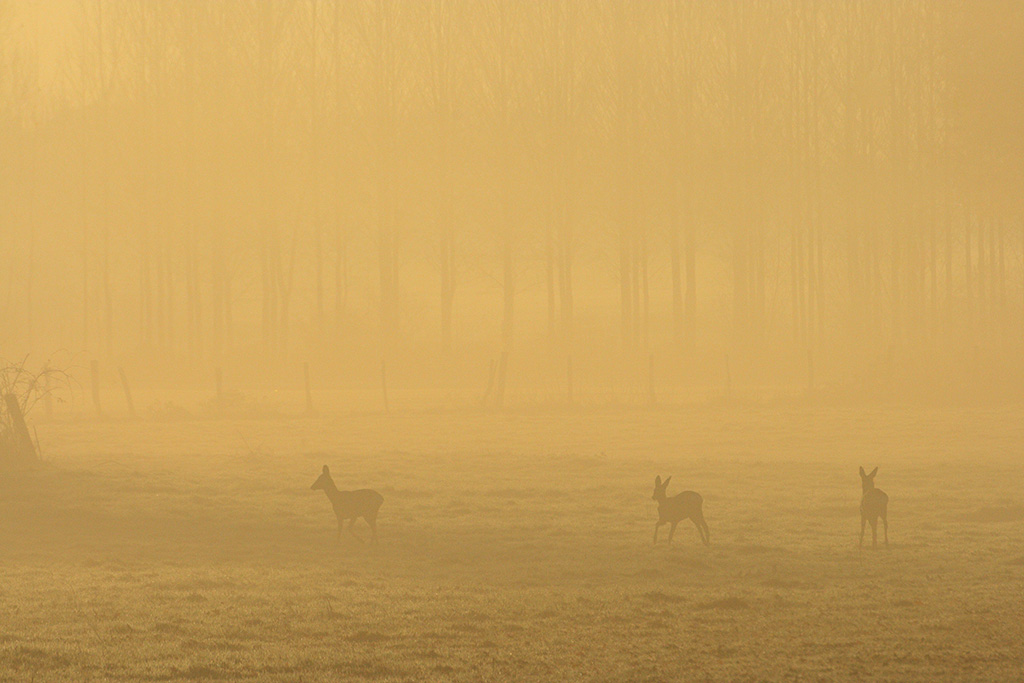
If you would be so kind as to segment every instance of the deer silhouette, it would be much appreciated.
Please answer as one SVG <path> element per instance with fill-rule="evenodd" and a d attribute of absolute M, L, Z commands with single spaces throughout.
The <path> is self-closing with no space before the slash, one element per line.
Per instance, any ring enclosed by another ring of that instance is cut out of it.
<path fill-rule="evenodd" d="M 865 473 L 864 467 L 859 467 L 859 473 L 861 478 L 863 493 L 860 509 L 861 515 L 861 523 L 860 546 L 862 546 L 864 537 L 866 523 L 870 522 L 873 536 L 872 547 L 877 547 L 877 523 L 879 518 L 883 520 L 885 546 L 888 547 L 887 528 L 887 511 L 888 495 L 881 490 L 875 487 L 874 478 L 878 471 L 878 466 L 869 474 Z"/>
<path fill-rule="evenodd" d="M 659 519 L 655 526 L 654 537 L 654 543 L 657 544 L 658 528 L 667 523 L 671 524 L 668 540 L 670 544 L 677 524 L 684 519 L 691 519 L 696 526 L 702 541 L 705 545 L 709 545 L 710 541 L 709 529 L 704 519 L 702 509 L 703 499 L 701 495 L 693 491 L 684 491 L 670 498 L 666 496 L 666 489 L 672 477 L 670 475 L 663 483 L 659 474 L 656 478 L 652 499 L 658 501 L 658 507 Z"/>
<path fill-rule="evenodd" d="M 373 544 L 377 542 L 376 525 L 376 518 L 384 499 L 378 492 L 370 489 L 365 489 L 350 491 L 342 491 L 338 490 L 330 474 L 328 466 L 324 465 L 321 474 L 310 488 L 323 490 L 332 504 L 338 523 L 337 540 L 340 542 L 344 521 L 350 518 L 349 531 L 359 541 L 364 542 L 353 530 L 356 519 L 360 517 L 364 518 L 371 528 Z"/>

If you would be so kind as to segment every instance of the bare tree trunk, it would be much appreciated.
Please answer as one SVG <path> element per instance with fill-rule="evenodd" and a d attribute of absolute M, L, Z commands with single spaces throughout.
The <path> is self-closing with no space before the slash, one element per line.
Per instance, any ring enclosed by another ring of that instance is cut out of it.
<path fill-rule="evenodd" d="M 442 273 L 441 292 L 441 313 L 442 349 L 446 354 L 450 354 L 452 350 L 452 318 L 455 287 L 454 268 L 454 252 L 452 230 L 449 226 L 442 229 L 441 258 Z"/>
<path fill-rule="evenodd" d="M 312 192 L 311 213 L 314 247 L 315 315 L 317 330 L 322 334 L 324 326 L 324 291 L 323 244 L 320 210 L 319 156 L 318 121 L 319 102 L 317 86 L 318 47 L 320 33 L 317 0 L 312 0 L 311 5 L 310 65 L 309 84 L 310 109 L 309 124 L 309 186 Z"/>
<path fill-rule="evenodd" d="M 335 234 L 336 241 L 335 250 L 335 324 L 340 326 L 346 310 L 348 289 L 348 264 L 347 245 L 342 224 L 342 217 L 339 209 Z"/>
<path fill-rule="evenodd" d="M 696 335 L 696 229 L 692 221 L 687 225 L 686 236 L 686 266 L 685 333 L 687 349 L 692 353 L 695 349 Z"/>
<path fill-rule="evenodd" d="M 969 212 L 965 212 L 964 221 L 964 254 L 966 322 L 969 329 L 973 328 L 974 322 L 973 318 L 974 316 L 973 293 L 974 287 L 973 283 L 971 237 L 971 226 L 973 215 Z"/>
<path fill-rule="evenodd" d="M 548 225 L 545 232 L 545 256 L 547 303 L 547 326 L 549 343 L 553 344 L 556 337 L 556 317 L 555 276 L 555 255 L 554 232 L 554 211 L 552 211 L 551 221 Z"/>
<path fill-rule="evenodd" d="M 683 310 L 682 287 L 682 275 L 679 220 L 677 216 L 675 224 L 670 230 L 670 251 L 672 286 L 672 303 L 673 337 L 676 347 L 681 347 L 683 340 Z"/>
<path fill-rule="evenodd" d="M 342 37 L 341 10 L 343 3 L 336 1 L 334 5 L 334 38 L 332 47 L 335 72 L 335 126 L 337 130 L 338 144 L 335 153 L 335 195 L 336 199 L 335 214 L 335 242 L 334 285 L 335 325 L 340 327 L 344 313 L 347 294 L 347 255 L 345 245 L 342 189 L 344 176 L 343 167 L 343 132 L 345 128 L 343 116 L 343 76 L 341 45 Z"/>
<path fill-rule="evenodd" d="M 642 301 L 642 342 L 645 350 L 649 349 L 649 313 L 650 309 L 649 282 L 649 268 L 648 239 L 646 231 L 641 236 L 641 263 Z"/>
<path fill-rule="evenodd" d="M 632 267 L 630 255 L 630 243 L 625 225 L 620 225 L 620 281 L 621 303 L 621 333 L 623 346 L 628 348 L 631 343 L 632 297 L 631 275 Z"/>

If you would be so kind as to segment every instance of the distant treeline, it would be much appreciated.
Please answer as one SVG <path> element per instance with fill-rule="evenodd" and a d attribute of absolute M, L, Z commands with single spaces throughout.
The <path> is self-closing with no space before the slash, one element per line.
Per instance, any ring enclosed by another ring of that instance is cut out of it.
<path fill-rule="evenodd" d="M 80 0 L 61 4 L 75 13 L 57 66 L 42 63 L 32 29 L 32 1 L 0 2 L 0 276 L 0 349 L 6 354 L 62 348 L 110 358 L 169 357 L 196 364 L 297 358 L 336 351 L 354 358 L 470 353 L 639 354 L 801 358 L 820 349 L 836 363 L 876 364 L 896 351 L 1019 359 L 1024 332 L 1024 3 L 990 0 L 865 2 L 773 1 L 264 0 L 199 2 Z"/>

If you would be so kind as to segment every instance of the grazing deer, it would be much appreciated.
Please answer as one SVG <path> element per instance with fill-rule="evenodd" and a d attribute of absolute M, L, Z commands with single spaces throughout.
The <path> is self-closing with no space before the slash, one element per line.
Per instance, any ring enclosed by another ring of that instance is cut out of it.
<path fill-rule="evenodd" d="M 671 543 L 677 524 L 684 519 L 691 519 L 696 526 L 702 541 L 705 545 L 709 545 L 710 541 L 709 529 L 704 519 L 702 509 L 703 499 L 701 495 L 693 491 L 684 491 L 670 498 L 666 497 L 666 489 L 672 477 L 670 475 L 663 483 L 660 476 L 656 476 L 654 492 L 652 498 L 658 502 L 659 519 L 655 526 L 654 541 L 656 545 L 659 527 L 667 523 L 671 523 L 668 542 Z"/>
<path fill-rule="evenodd" d="M 358 541 L 363 542 L 355 533 L 353 529 L 356 519 L 360 517 L 364 518 L 371 528 L 373 544 L 377 542 L 376 529 L 376 517 L 384 499 L 378 492 L 368 489 L 364 489 L 352 491 L 339 491 L 330 475 L 328 466 L 324 465 L 322 473 L 310 488 L 323 490 L 331 502 L 338 521 L 337 541 L 340 542 L 343 524 L 346 519 L 351 519 L 349 531 Z"/>
<path fill-rule="evenodd" d="M 861 524 L 860 545 L 862 547 L 866 523 L 870 521 L 873 537 L 872 547 L 877 547 L 877 527 L 878 517 L 882 519 L 884 528 L 885 546 L 888 547 L 887 528 L 887 511 L 888 495 L 881 490 L 874 487 L 874 479 L 878 470 L 878 466 L 869 474 L 860 466 L 859 471 L 862 483 L 863 494 L 860 508 L 861 516 Z"/>

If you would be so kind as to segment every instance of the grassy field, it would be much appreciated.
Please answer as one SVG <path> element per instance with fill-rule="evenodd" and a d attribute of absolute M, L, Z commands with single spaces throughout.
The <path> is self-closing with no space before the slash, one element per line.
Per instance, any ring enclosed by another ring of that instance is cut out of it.
<path fill-rule="evenodd" d="M 560 413 L 349 415 L 303 419 L 65 422 L 38 425 L 47 466 L 0 481 L 0 680 L 608 680 L 1024 680 L 1024 410 L 815 408 L 795 405 L 649 410 L 594 409 Z M 324 493 L 308 488 L 326 463 L 340 488 L 374 487 L 384 495 L 378 547 L 334 539 L 335 521 Z M 712 545 L 702 546 L 692 523 L 681 523 L 672 546 L 651 544 L 657 506 L 651 499 L 655 474 L 674 476 L 668 495 L 690 488 L 703 493 Z M 858 550 L 859 465 L 881 466 L 876 483 L 890 495 L 890 549 Z"/>

